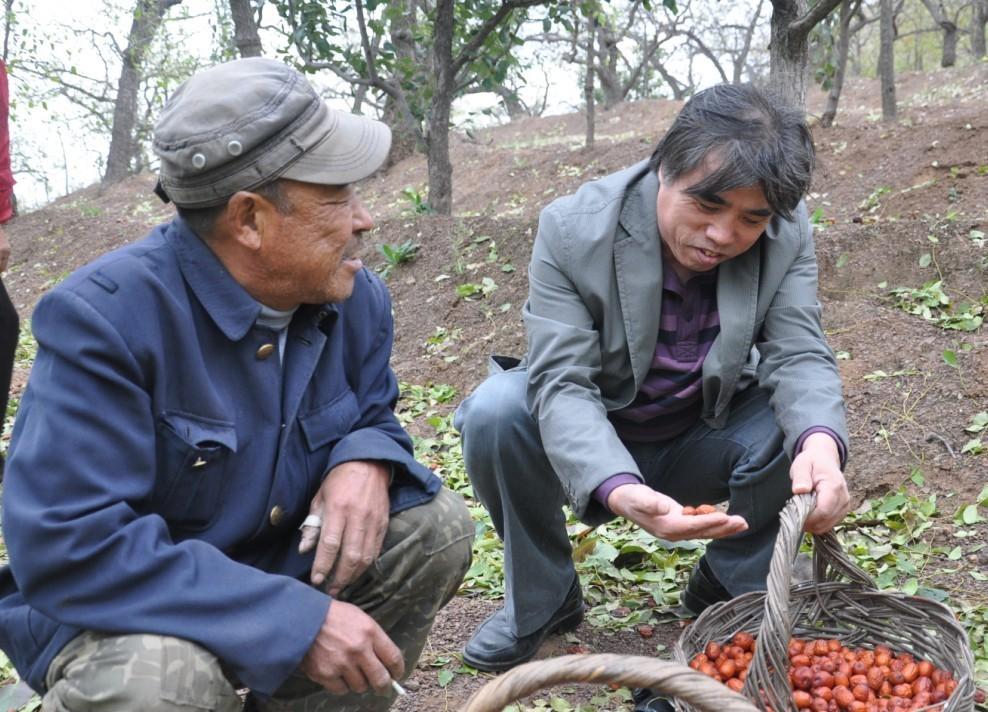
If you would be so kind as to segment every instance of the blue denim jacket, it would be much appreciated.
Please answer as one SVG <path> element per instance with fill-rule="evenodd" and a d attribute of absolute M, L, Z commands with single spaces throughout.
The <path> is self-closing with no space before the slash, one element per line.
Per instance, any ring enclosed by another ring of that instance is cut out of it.
<path fill-rule="evenodd" d="M 32 319 L 39 350 L 14 429 L 3 492 L 3 529 L 12 565 L 0 572 L 0 645 L 32 687 L 41 692 L 51 658 L 81 630 L 165 634 L 192 640 L 214 652 L 247 686 L 269 694 L 298 666 L 324 620 L 331 598 L 306 583 L 313 555 L 298 555 L 298 528 L 326 472 L 343 461 L 374 459 L 392 462 L 395 475 L 390 490 L 392 513 L 430 500 L 441 486 L 437 476 L 413 459 L 411 442 L 392 413 L 399 391 L 389 364 L 393 335 L 390 301 L 383 283 L 366 270 L 357 275 L 352 296 L 342 304 L 302 305 L 289 325 L 282 369 L 275 332 L 254 325 L 260 309 L 202 241 L 178 218 L 141 241 L 110 253 L 72 275 L 39 302 Z"/>

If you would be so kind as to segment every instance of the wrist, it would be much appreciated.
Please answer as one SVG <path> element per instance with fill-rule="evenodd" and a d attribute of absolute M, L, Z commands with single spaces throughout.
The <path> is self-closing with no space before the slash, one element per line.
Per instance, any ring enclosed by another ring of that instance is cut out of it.
<path fill-rule="evenodd" d="M 840 449 L 838 444 L 834 438 L 828 434 L 823 432 L 817 432 L 808 435 L 802 444 L 801 452 L 812 451 L 818 453 L 831 455 L 838 463 L 840 460 Z"/>

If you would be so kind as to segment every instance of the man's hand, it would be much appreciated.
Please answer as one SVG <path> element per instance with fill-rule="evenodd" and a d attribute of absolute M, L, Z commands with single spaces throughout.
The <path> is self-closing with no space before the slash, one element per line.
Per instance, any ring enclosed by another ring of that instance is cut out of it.
<path fill-rule="evenodd" d="M 745 531 L 748 525 L 742 517 L 719 512 L 702 515 L 684 515 L 680 504 L 666 495 L 662 494 L 643 484 L 627 484 L 615 488 L 607 498 L 607 506 L 612 512 L 632 521 L 653 535 L 671 541 L 694 539 L 713 539 L 726 537 Z"/>
<path fill-rule="evenodd" d="M 850 508 L 850 499 L 845 478 L 840 467 L 840 454 L 836 443 L 831 436 L 825 433 L 813 433 L 806 438 L 801 451 L 793 461 L 790 471 L 793 495 L 814 492 L 817 496 L 815 507 L 806 520 L 804 528 L 808 533 L 821 534 L 830 530 L 846 515 Z"/>
<path fill-rule="evenodd" d="M 335 599 L 330 606 L 323 624 L 311 647 L 301 662 L 300 669 L 312 680 L 333 694 L 363 693 L 370 689 L 383 693 L 390 689 L 391 680 L 400 678 L 404 672 L 404 661 L 400 650 L 375 621 L 358 607 Z"/>
<path fill-rule="evenodd" d="M 5 272 L 7 269 L 11 250 L 10 247 L 9 242 L 3 229 L 0 226 L 0 273 Z"/>
<path fill-rule="evenodd" d="M 318 587 L 333 572 L 326 592 L 335 595 L 344 587 L 358 578 L 378 556 L 388 527 L 389 509 L 388 491 L 390 471 L 386 465 L 371 461 L 351 461 L 340 464 L 328 473 L 310 506 L 310 513 L 321 517 L 322 523 L 311 573 L 311 582 Z M 306 534 L 310 527 L 305 527 L 299 549 L 301 554 L 309 551 L 316 542 L 316 537 Z"/>

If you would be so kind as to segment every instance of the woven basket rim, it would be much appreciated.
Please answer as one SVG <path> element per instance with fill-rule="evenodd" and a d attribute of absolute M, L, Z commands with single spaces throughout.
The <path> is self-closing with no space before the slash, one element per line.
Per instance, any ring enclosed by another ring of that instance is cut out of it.
<path fill-rule="evenodd" d="M 853 647 L 866 647 L 883 644 L 898 652 L 906 651 L 930 661 L 953 674 L 958 686 L 943 708 L 944 712 L 966 712 L 973 709 L 974 687 L 974 661 L 966 633 L 949 606 L 939 601 L 896 591 L 879 591 L 867 576 L 844 556 L 834 534 L 814 538 L 814 580 L 787 586 L 779 585 L 791 577 L 792 563 L 802 538 L 802 524 L 815 502 L 811 495 L 793 497 L 780 516 L 782 523 L 766 591 L 749 592 L 711 606 L 683 631 L 673 647 L 673 659 L 685 665 L 711 640 L 723 642 L 741 629 L 757 637 L 766 630 L 773 634 L 767 637 L 770 650 L 755 650 L 775 691 L 776 703 L 781 701 L 782 680 L 764 660 L 788 661 L 787 650 L 780 651 L 774 621 L 765 621 L 769 611 L 786 611 L 786 617 L 777 628 L 794 632 L 817 629 L 825 620 L 803 620 L 801 616 L 826 610 L 830 621 L 838 620 L 842 605 L 857 603 L 867 614 L 860 624 L 867 629 L 869 617 L 879 622 L 887 616 L 901 620 L 906 613 L 922 621 L 915 633 L 910 625 L 902 623 L 896 628 L 897 635 L 886 632 L 886 639 L 864 635 L 861 627 L 844 635 L 832 634 L 834 629 L 821 633 L 817 638 L 851 639 Z M 929 651 L 933 635 L 954 648 Z M 764 707 L 763 701 L 754 699 L 749 690 L 754 685 L 747 685 L 744 691 L 757 706 Z M 852 579 L 845 581 L 823 578 L 840 574 Z M 689 711 L 694 709 L 676 700 L 677 709 Z M 797 712 L 789 696 L 787 710 Z M 808 639 L 813 636 L 801 633 L 793 636 Z M 791 691 L 786 674 L 784 685 Z M 777 703 L 775 712 L 783 712 Z"/>

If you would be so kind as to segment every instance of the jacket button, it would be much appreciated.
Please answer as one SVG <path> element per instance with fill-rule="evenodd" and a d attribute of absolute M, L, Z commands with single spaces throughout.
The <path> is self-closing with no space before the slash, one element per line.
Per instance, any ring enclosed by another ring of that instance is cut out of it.
<path fill-rule="evenodd" d="M 283 521 L 285 513 L 283 509 L 280 505 L 275 505 L 271 510 L 269 516 L 269 521 L 272 526 L 277 526 Z"/>
<path fill-rule="evenodd" d="M 259 347 L 256 353 L 256 358 L 259 360 L 264 360 L 268 358 L 275 350 L 275 345 L 270 343 L 266 343 Z"/>

